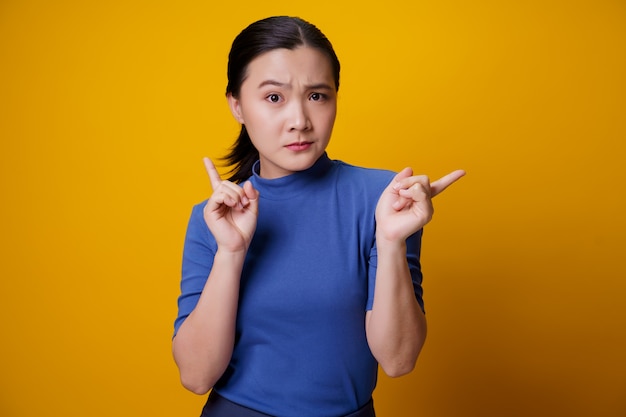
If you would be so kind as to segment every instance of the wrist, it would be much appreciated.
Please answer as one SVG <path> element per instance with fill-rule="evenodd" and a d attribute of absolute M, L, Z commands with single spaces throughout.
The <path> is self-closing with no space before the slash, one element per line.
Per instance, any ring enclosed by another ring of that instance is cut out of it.
<path fill-rule="evenodd" d="M 396 253 L 397 252 L 404 254 L 406 254 L 406 241 L 404 238 L 398 239 L 390 239 L 386 237 L 380 233 L 376 233 L 376 244 L 378 255 L 382 252 Z"/>
<path fill-rule="evenodd" d="M 239 261 L 243 262 L 247 253 L 247 248 L 235 249 L 227 249 L 218 247 L 215 257 L 225 261 L 232 262 L 239 262 Z"/>

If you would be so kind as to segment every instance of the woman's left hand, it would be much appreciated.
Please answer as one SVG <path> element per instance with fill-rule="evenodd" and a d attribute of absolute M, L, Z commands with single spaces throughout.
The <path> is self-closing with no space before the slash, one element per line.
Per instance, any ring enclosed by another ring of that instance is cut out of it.
<path fill-rule="evenodd" d="M 428 177 L 424 175 L 418 175 L 414 176 L 411 168 L 405 168 L 396 175 L 380 196 L 376 209 L 377 239 L 384 239 L 391 242 L 403 242 L 410 236 L 422 228 L 432 219 L 433 211 L 432 198 L 440 193 L 453 183 L 465 175 L 465 171 L 461 170 L 454 171 L 431 183 Z"/>

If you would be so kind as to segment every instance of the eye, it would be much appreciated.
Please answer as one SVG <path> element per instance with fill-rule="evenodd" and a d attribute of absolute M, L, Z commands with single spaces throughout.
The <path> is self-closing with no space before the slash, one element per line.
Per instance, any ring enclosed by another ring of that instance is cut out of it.
<path fill-rule="evenodd" d="M 274 93 L 267 95 L 266 99 L 272 103 L 277 103 L 281 101 L 281 99 L 280 95 Z"/>
<path fill-rule="evenodd" d="M 325 94 L 324 94 L 316 92 L 310 95 L 310 99 L 313 101 L 321 101 L 325 99 L 326 98 Z"/>

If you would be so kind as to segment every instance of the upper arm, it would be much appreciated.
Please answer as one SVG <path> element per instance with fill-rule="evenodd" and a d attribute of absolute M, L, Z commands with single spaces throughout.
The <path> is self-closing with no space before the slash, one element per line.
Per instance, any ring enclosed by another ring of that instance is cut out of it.
<path fill-rule="evenodd" d="M 204 221 L 203 214 L 204 203 L 199 205 L 194 206 L 188 225 L 184 243 L 182 265 L 182 277 L 180 285 L 180 294 L 178 298 L 178 313 L 174 325 L 174 335 L 176 334 L 181 325 L 189 314 L 193 311 L 199 299 L 213 265 L 213 261 L 216 250 L 216 246 Z"/>

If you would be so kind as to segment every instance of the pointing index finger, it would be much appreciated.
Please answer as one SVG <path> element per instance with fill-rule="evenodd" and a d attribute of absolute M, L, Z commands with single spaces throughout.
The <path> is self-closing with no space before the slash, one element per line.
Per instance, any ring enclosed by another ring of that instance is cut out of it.
<path fill-rule="evenodd" d="M 214 189 L 218 187 L 222 181 L 222 180 L 218 172 L 210 158 L 204 156 L 203 160 L 205 167 L 210 179 L 211 184 L 213 188 Z"/>
<path fill-rule="evenodd" d="M 439 194 L 452 184 L 465 175 L 465 170 L 457 170 L 450 173 L 431 183 L 431 198 Z"/>

